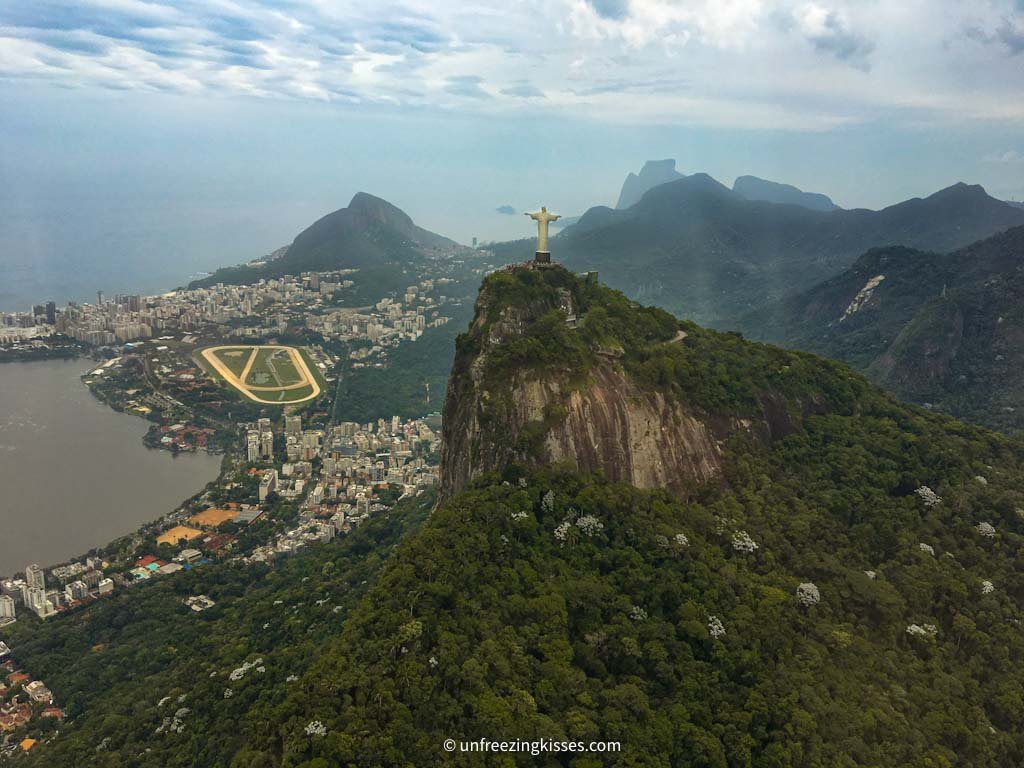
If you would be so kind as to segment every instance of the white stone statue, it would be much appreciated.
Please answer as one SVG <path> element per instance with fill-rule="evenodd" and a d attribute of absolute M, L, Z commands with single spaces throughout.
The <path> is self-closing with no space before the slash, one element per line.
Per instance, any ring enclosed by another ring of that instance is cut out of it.
<path fill-rule="evenodd" d="M 538 223 L 538 238 L 536 252 L 545 254 L 549 253 L 548 237 L 549 225 L 550 222 L 560 219 L 560 215 L 549 213 L 543 205 L 539 212 L 525 214 Z"/>

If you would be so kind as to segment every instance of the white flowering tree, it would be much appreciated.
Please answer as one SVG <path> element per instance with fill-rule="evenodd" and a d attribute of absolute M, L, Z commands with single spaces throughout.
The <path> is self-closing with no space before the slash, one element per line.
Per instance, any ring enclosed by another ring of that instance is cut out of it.
<path fill-rule="evenodd" d="M 820 592 L 817 586 L 810 582 L 799 584 L 796 590 L 796 594 L 797 600 L 802 607 L 811 607 L 820 603 Z"/>
<path fill-rule="evenodd" d="M 732 547 L 735 551 L 747 554 L 751 554 L 757 550 L 759 546 L 745 530 L 738 530 L 733 533 L 732 540 Z"/>
<path fill-rule="evenodd" d="M 921 485 L 915 492 L 927 508 L 932 508 L 941 503 L 942 498 L 929 487 L 925 485 Z"/>
<path fill-rule="evenodd" d="M 710 636 L 714 639 L 719 639 L 727 634 L 722 621 L 715 615 L 710 615 L 707 624 Z"/>
<path fill-rule="evenodd" d="M 935 551 L 933 547 L 927 543 L 921 542 L 919 545 L 919 550 L 933 557 L 935 556 Z"/>
<path fill-rule="evenodd" d="M 541 502 L 541 507 L 542 511 L 549 513 L 553 511 L 555 506 L 555 497 L 553 491 L 549 490 L 543 495 Z"/>
<path fill-rule="evenodd" d="M 307 736 L 326 736 L 327 732 L 326 726 L 319 720 L 314 720 L 307 724 L 304 730 Z"/>
<path fill-rule="evenodd" d="M 988 580 L 983 580 L 981 583 L 981 592 L 985 595 L 993 593 L 995 591 L 995 587 L 992 581 Z"/>
<path fill-rule="evenodd" d="M 990 522 L 980 522 L 974 527 L 982 537 L 989 538 L 995 537 L 996 533 L 995 527 Z"/>
<path fill-rule="evenodd" d="M 596 517 L 592 515 L 584 515 L 577 519 L 576 524 L 582 534 L 590 538 L 604 529 L 603 523 Z"/>
<path fill-rule="evenodd" d="M 570 541 L 573 533 L 573 527 L 570 521 L 562 521 L 554 530 L 554 536 L 561 546 L 563 546 Z"/>

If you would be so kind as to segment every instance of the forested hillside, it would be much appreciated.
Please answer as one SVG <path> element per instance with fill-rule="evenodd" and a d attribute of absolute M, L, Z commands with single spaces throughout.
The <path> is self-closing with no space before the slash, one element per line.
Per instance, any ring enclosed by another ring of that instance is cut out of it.
<path fill-rule="evenodd" d="M 1024 390 L 1019 373 L 1024 360 L 1024 227 L 1017 227 L 954 252 L 942 254 L 898 247 L 871 249 L 848 270 L 803 293 L 741 318 L 738 326 L 752 337 L 845 360 L 869 375 L 875 381 L 904 398 L 945 410 L 960 418 L 1010 432 L 1024 431 Z"/>
<path fill-rule="evenodd" d="M 408 268 L 413 265 L 421 265 L 427 255 L 452 251 L 460 247 L 453 241 L 417 226 L 407 214 L 387 201 L 361 191 L 354 196 L 348 206 L 326 215 L 298 234 L 293 242 L 264 263 L 224 268 L 207 277 L 192 283 L 190 287 L 207 287 L 218 283 L 245 284 L 286 275 L 297 275 L 306 271 L 321 271 L 359 269 L 361 283 L 373 282 L 374 290 L 368 296 L 380 296 L 404 286 L 408 281 Z"/>

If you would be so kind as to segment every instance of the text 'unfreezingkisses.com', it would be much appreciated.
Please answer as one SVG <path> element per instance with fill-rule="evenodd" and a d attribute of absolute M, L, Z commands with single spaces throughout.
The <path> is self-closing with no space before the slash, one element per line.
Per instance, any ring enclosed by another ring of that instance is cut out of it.
<path fill-rule="evenodd" d="M 528 754 L 532 756 L 565 753 L 616 753 L 621 751 L 621 743 L 617 741 L 560 741 L 543 739 L 533 740 L 494 740 L 485 738 L 470 741 L 447 739 L 442 744 L 446 753 L 483 753 Z"/>

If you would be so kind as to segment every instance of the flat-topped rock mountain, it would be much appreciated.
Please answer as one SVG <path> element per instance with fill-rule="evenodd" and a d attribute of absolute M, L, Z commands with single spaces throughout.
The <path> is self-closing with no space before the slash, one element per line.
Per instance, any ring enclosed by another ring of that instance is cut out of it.
<path fill-rule="evenodd" d="M 645 162 L 639 173 L 629 173 L 624 182 L 615 208 L 619 210 L 628 208 L 638 203 L 645 193 L 656 186 L 684 178 L 686 176 L 675 169 L 676 162 L 673 158 L 662 160 L 650 160 Z"/>

